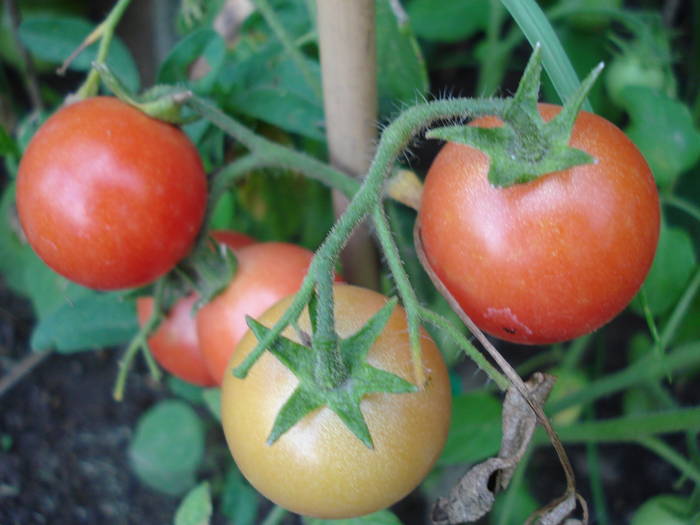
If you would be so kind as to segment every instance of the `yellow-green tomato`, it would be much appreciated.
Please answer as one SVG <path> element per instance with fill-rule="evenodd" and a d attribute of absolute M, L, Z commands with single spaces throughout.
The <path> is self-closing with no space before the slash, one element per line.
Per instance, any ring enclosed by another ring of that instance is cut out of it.
<path fill-rule="evenodd" d="M 254 347 L 257 341 L 250 330 L 236 347 L 222 386 L 222 421 L 228 445 L 240 470 L 255 488 L 270 500 L 295 513 L 329 519 L 346 518 L 364 515 L 392 505 L 413 490 L 430 470 L 440 453 L 447 437 L 451 408 L 451 395 L 447 369 L 439 350 L 426 333 L 422 333 L 422 357 L 427 381 L 424 388 L 414 393 L 395 394 L 379 393 L 367 395 L 361 402 L 361 409 L 370 431 L 374 447 L 369 449 L 352 433 L 334 412 L 324 407 L 309 414 L 270 446 L 266 442 L 278 412 L 298 384 L 296 377 L 269 352 L 265 352 L 244 379 L 234 378 L 232 371 Z M 396 306 L 385 328 L 371 348 L 367 359 L 369 364 L 414 382 L 406 316 L 401 306 Z M 340 284 L 334 286 L 336 332 L 345 339 L 359 330 L 387 301 L 384 296 L 364 288 Z M 259 319 L 265 326 L 272 326 L 292 303 L 289 297 L 274 306 Z M 306 310 L 298 321 L 300 329 L 310 334 L 310 322 Z M 288 338 L 298 341 L 295 329 L 288 329 L 283 333 Z"/>

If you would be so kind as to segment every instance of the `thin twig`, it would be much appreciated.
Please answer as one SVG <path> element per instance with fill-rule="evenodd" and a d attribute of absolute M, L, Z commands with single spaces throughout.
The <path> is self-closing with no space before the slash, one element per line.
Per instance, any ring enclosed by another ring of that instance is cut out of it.
<path fill-rule="evenodd" d="M 19 363 L 12 368 L 11 371 L 0 380 L 0 398 L 25 376 L 30 373 L 33 369 L 46 359 L 53 352 L 50 350 L 43 350 L 45 351 L 31 352 L 21 359 Z"/>
<path fill-rule="evenodd" d="M 524 382 L 507 361 L 463 310 L 433 270 L 424 251 L 418 221 L 414 228 L 414 243 L 418 257 L 423 267 L 433 283 L 467 327 L 501 369 L 513 386 L 526 401 L 535 414 L 539 423 L 543 426 L 558 457 L 564 471 L 567 486 L 565 494 L 547 507 L 555 505 L 573 495 L 578 497 L 573 468 L 566 452 L 558 436 L 544 412 L 541 405 L 533 401 Z M 584 499 L 579 497 L 584 517 L 584 523 L 587 523 L 588 510 Z"/>

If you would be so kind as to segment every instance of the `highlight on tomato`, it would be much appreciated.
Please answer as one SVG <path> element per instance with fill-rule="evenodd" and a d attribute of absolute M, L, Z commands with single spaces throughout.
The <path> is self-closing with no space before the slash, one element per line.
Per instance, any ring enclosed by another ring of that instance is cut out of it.
<path fill-rule="evenodd" d="M 362 398 L 361 409 L 372 436 L 373 448 L 368 448 L 350 431 L 336 413 L 324 406 L 306 416 L 271 445 L 266 442 L 278 412 L 298 385 L 295 375 L 269 352 L 265 352 L 253 366 L 244 380 L 234 377 L 232 370 L 241 363 L 258 343 L 252 332 L 247 332 L 233 354 L 222 387 L 222 420 L 228 446 L 241 472 L 259 492 L 280 506 L 300 514 L 328 519 L 348 518 L 367 514 L 392 505 L 416 488 L 430 470 L 441 452 L 447 436 L 451 411 L 451 394 L 448 373 L 440 351 L 424 331 L 421 337 L 422 356 L 427 380 L 423 390 L 401 394 L 375 393 Z M 405 311 L 397 305 L 381 334 L 369 350 L 368 363 L 413 382 L 413 370 Z M 340 338 L 347 338 L 358 331 L 388 300 L 372 290 L 338 283 L 334 288 L 336 330 Z M 293 300 L 289 297 L 276 304 L 258 319 L 269 328 L 282 316 Z M 309 316 L 306 309 L 298 321 L 298 329 L 311 333 Z M 298 332 L 289 326 L 282 335 L 299 343 Z"/>
<path fill-rule="evenodd" d="M 139 110 L 113 97 L 93 97 L 61 108 L 44 123 L 32 139 L 20 163 L 17 181 L 17 203 L 20 222 L 30 244 L 49 267 L 70 280 L 94 289 L 109 290 L 134 287 L 146 284 L 163 275 L 187 254 L 202 224 L 206 205 L 207 187 L 203 166 L 196 148 L 179 128 L 150 117 Z"/>
<path fill-rule="evenodd" d="M 153 356 L 160 366 L 180 379 L 199 386 L 206 387 L 215 386 L 217 382 L 207 368 L 200 346 L 196 328 L 196 322 L 193 308 L 199 297 L 195 292 L 176 302 L 167 314 L 153 334 L 148 339 L 148 346 Z M 255 243 L 255 239 L 236 231 L 218 230 L 210 233 L 217 242 L 225 244 L 234 251 L 238 249 Z M 143 326 L 151 316 L 153 308 L 153 297 L 138 297 L 137 302 L 137 310 L 139 323 Z"/>
<path fill-rule="evenodd" d="M 493 186 L 488 179 L 489 159 L 485 154 L 467 145 L 447 143 L 433 162 L 426 178 L 418 220 L 425 252 L 432 268 L 467 315 L 483 330 L 502 339 L 523 344 L 547 344 L 571 339 L 593 331 L 612 319 L 630 302 L 642 284 L 654 258 L 659 232 L 659 199 L 652 173 L 638 149 L 615 125 L 596 115 L 581 111 L 575 122 L 569 146 L 585 151 L 595 158 L 595 162 L 548 174 L 534 181 L 503 188 Z M 539 110 L 545 120 L 553 118 L 561 109 L 557 106 L 541 104 Z M 473 121 L 473 126 L 494 127 L 501 125 L 498 119 L 489 117 Z"/>

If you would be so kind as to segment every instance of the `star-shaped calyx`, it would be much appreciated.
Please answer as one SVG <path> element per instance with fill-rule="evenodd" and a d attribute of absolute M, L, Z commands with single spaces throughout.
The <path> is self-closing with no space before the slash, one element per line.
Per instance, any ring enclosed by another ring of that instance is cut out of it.
<path fill-rule="evenodd" d="M 384 328 L 396 304 L 395 298 L 385 304 L 359 331 L 345 339 L 338 337 L 334 348 L 319 350 L 281 336 L 276 339 L 267 349 L 297 377 L 299 384 L 278 413 L 267 441 L 272 444 L 309 413 L 324 406 L 335 412 L 350 430 L 369 448 L 373 448 L 372 438 L 360 407 L 362 398 L 367 394 L 381 392 L 397 394 L 415 392 L 418 387 L 394 374 L 370 365 L 367 361 L 368 352 Z M 271 330 L 248 316 L 248 325 L 259 341 Z M 315 304 L 310 304 L 312 330 L 315 324 Z M 331 385 L 322 379 L 329 377 L 335 378 Z M 302 334 L 301 340 L 309 340 L 309 336 Z"/>
<path fill-rule="evenodd" d="M 488 179 L 494 186 L 505 187 L 534 180 L 543 175 L 595 161 L 587 152 L 572 148 L 568 144 L 575 119 L 587 94 L 602 69 L 602 63 L 592 71 L 557 116 L 545 123 L 539 114 L 537 106 L 542 66 L 541 59 L 541 49 L 538 44 L 534 50 L 515 94 L 507 105 L 502 118 L 504 126 L 496 128 L 482 128 L 471 126 L 451 126 L 434 129 L 427 133 L 427 137 L 471 145 L 487 154 L 490 160 Z"/>

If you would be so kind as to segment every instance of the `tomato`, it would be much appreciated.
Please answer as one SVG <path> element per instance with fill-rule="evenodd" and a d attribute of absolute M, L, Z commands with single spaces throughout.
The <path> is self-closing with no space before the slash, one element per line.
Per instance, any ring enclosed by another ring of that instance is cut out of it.
<path fill-rule="evenodd" d="M 287 243 L 272 242 L 257 244 L 240 249 L 236 253 L 238 264 L 235 276 L 225 291 L 201 309 L 197 315 L 197 330 L 202 350 L 210 372 L 217 382 L 221 383 L 230 357 L 238 342 L 247 330 L 246 315 L 257 317 L 276 302 L 298 290 L 311 263 L 313 253 L 301 247 Z"/>
<path fill-rule="evenodd" d="M 177 301 L 155 332 L 148 338 L 148 345 L 156 361 L 166 370 L 179 378 L 196 385 L 205 387 L 212 386 L 217 384 L 207 368 L 197 337 L 195 318 L 192 309 L 199 296 L 195 293 Z M 220 243 L 224 243 L 234 250 L 255 243 L 253 239 L 238 231 L 212 231 L 211 236 Z M 150 317 L 153 307 L 153 297 L 141 297 L 137 299 L 138 322 L 143 326 Z"/>
<path fill-rule="evenodd" d="M 426 255 L 435 272 L 468 316 L 483 330 L 502 339 L 524 344 L 543 344 L 566 340 L 591 332 L 610 320 L 626 306 L 640 287 L 652 263 L 659 234 L 659 199 L 653 177 L 645 160 L 629 139 L 613 124 L 591 113 L 581 112 L 577 117 L 570 142 L 571 146 L 586 151 L 598 160 L 594 163 L 548 174 L 534 181 L 505 188 L 493 187 L 486 178 L 490 162 L 485 154 L 466 145 L 450 143 L 444 146 L 434 161 L 426 178 L 419 215 L 419 222 Z M 551 119 L 561 108 L 543 103 L 539 109 L 545 119 Z M 476 126 L 493 127 L 500 124 L 494 117 L 473 122 Z"/>
<path fill-rule="evenodd" d="M 345 425 L 336 414 L 326 407 L 309 414 L 271 445 L 265 444 L 277 414 L 298 384 L 297 378 L 268 351 L 263 354 L 243 380 L 234 377 L 231 370 L 225 376 L 222 391 L 222 420 L 227 442 L 238 467 L 255 488 L 272 501 L 296 513 L 330 519 L 345 518 L 367 514 L 391 505 L 405 496 L 419 484 L 439 456 L 446 440 L 450 420 L 451 397 L 448 373 L 439 350 L 427 334 L 423 332 L 421 341 L 424 366 L 428 380 L 424 389 L 410 394 L 377 393 L 366 396 L 361 403 L 361 409 L 372 436 L 374 449 L 367 448 Z M 368 363 L 413 381 L 406 315 L 401 307 L 397 306 L 383 331 L 369 351 Z M 349 285 L 337 284 L 334 288 L 336 329 L 340 337 L 346 338 L 359 330 L 386 302 L 386 298 L 374 291 Z M 255 336 L 249 331 L 238 346 L 229 365 L 231 369 L 239 365 L 257 343 Z M 259 320 L 266 326 L 273 326 L 293 300 L 288 297 L 266 312 Z M 298 321 L 300 329 L 310 333 L 310 322 L 306 310 Z M 287 328 L 285 337 L 298 341 L 296 330 Z"/>
<path fill-rule="evenodd" d="M 21 161 L 18 174 L 17 199 L 20 222 L 33 249 L 55 271 L 73 281 L 92 288 L 106 290 L 139 286 L 150 282 L 170 270 L 188 251 L 202 223 L 206 204 L 206 178 L 197 150 L 180 129 L 150 117 L 113 97 L 94 97 L 62 108 L 47 120 L 32 139 Z"/>

